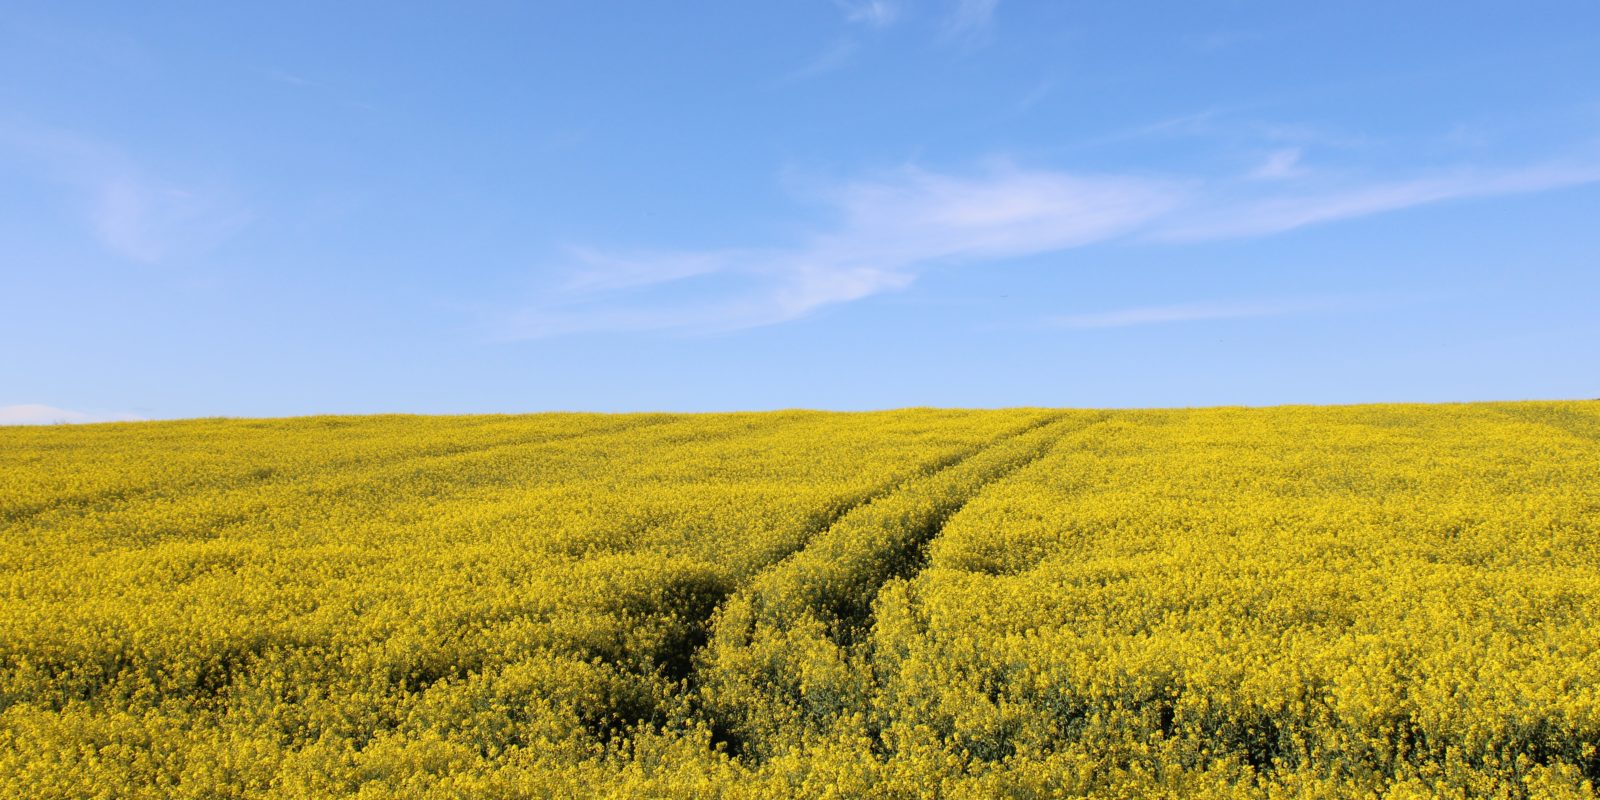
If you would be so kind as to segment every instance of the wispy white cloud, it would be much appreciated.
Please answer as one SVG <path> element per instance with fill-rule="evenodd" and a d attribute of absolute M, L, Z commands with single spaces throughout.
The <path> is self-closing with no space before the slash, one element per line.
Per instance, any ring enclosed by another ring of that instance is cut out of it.
<path fill-rule="evenodd" d="M 860 46 L 858 41 L 853 38 L 846 37 L 835 41 L 807 62 L 784 76 L 780 83 L 787 83 L 804 80 L 835 71 L 847 65 L 855 56 Z"/>
<path fill-rule="evenodd" d="M 1325 127 L 1258 120 L 1242 115 L 1250 109 L 1249 104 L 1235 106 L 1217 106 L 1164 118 L 1091 137 L 1072 143 L 1074 148 L 1095 147 L 1151 140 L 1196 140 L 1240 146 L 1273 145 L 1282 149 L 1314 147 L 1344 151 L 1357 150 L 1372 146 L 1375 142 L 1368 136 Z"/>
<path fill-rule="evenodd" d="M 1305 173 L 1305 169 L 1301 166 L 1302 150 L 1297 147 L 1277 149 L 1271 153 L 1250 173 L 1249 177 L 1260 180 L 1278 180 L 1300 176 Z"/>
<path fill-rule="evenodd" d="M 1061 316 L 1049 319 L 1046 323 L 1053 326 L 1085 329 L 1114 328 L 1158 324 L 1281 316 L 1323 310 L 1329 306 L 1325 303 L 1311 303 L 1300 301 L 1275 301 L 1265 302 L 1197 303 L 1139 307 Z"/>
<path fill-rule="evenodd" d="M 1221 201 L 1196 209 L 1169 221 L 1154 233 L 1155 238 L 1170 241 L 1186 241 L 1263 236 L 1316 224 L 1367 216 L 1451 200 L 1546 191 L 1564 187 L 1600 182 L 1600 162 L 1573 162 L 1494 170 L 1466 169 L 1403 180 L 1361 182 L 1320 189 L 1291 189 L 1274 194 Z"/>
<path fill-rule="evenodd" d="M 130 173 L 101 177 L 94 188 L 90 216 L 96 236 L 111 251 L 131 260 L 147 263 L 158 263 L 176 255 L 189 254 L 210 249 L 250 222 L 250 213 L 229 206 L 223 195 L 202 189 L 183 186 Z"/>
<path fill-rule="evenodd" d="M 256 74 L 265 80 L 291 90 L 303 92 L 309 97 L 318 98 L 346 108 L 369 112 L 378 110 L 376 105 L 351 94 L 350 90 L 281 67 L 269 66 L 255 69 Z"/>
<path fill-rule="evenodd" d="M 843 230 L 819 238 L 813 250 L 850 252 L 853 256 L 908 263 L 948 257 L 1001 258 L 1078 246 L 1128 232 L 1177 205 L 1180 192 L 1175 184 L 1132 176 L 1087 176 L 1047 170 L 1030 170 L 998 162 L 982 173 L 968 176 L 938 173 L 915 167 L 904 168 L 879 179 L 850 182 L 822 192 L 844 216 Z"/>
<path fill-rule="evenodd" d="M 1013 107 L 1013 112 L 1020 113 L 1028 111 L 1045 99 L 1055 90 L 1055 82 L 1051 80 L 1045 80 L 1036 85 L 1019 99 Z"/>
<path fill-rule="evenodd" d="M 908 12 L 914 4 L 911 0 L 833 0 L 852 30 L 829 44 L 809 60 L 784 75 L 776 82 L 780 85 L 792 83 L 839 70 L 852 62 L 863 47 L 863 38 L 870 38 L 870 31 L 881 32 L 895 26 L 909 16 Z M 967 46 L 984 43 L 990 38 L 993 19 L 999 0 L 944 0 L 947 4 L 941 13 L 918 15 L 931 19 L 939 36 L 947 42 Z"/>
<path fill-rule="evenodd" d="M 954 38 L 972 38 L 987 35 L 1000 0 L 944 0 L 946 7 L 941 14 L 936 14 L 945 35 Z M 913 4 L 907 0 L 833 0 L 848 22 L 874 28 L 888 27 L 905 18 L 908 7 Z"/>
<path fill-rule="evenodd" d="M 947 173 L 911 166 L 864 178 L 826 184 L 810 192 L 834 221 L 801 235 L 792 245 L 660 252 L 572 248 L 562 277 L 526 307 L 498 321 L 498 335 L 510 338 L 537 338 L 576 333 L 660 331 L 698 333 L 734 330 L 795 320 L 832 306 L 907 288 L 931 268 L 989 263 L 1070 249 L 1121 238 L 1153 245 L 1260 236 L 1449 200 L 1539 191 L 1600 181 L 1600 161 L 1578 161 L 1513 168 L 1457 170 L 1397 180 L 1338 179 L 1300 167 L 1298 150 L 1285 150 L 1251 172 L 1238 176 L 1153 178 L 1139 175 L 1083 175 L 997 162 L 975 172 Z M 1246 304 L 1155 307 L 1060 318 L 1058 325 L 1094 327 L 1285 313 L 1305 306 Z"/>
<path fill-rule="evenodd" d="M 534 339 L 582 333 L 670 332 L 684 334 L 710 334 L 776 324 L 801 318 L 825 306 L 857 300 L 876 294 L 906 288 L 916 277 L 910 272 L 866 266 L 846 266 L 809 263 L 799 253 L 775 252 L 749 254 L 749 261 L 730 260 L 739 265 L 717 279 L 734 285 L 713 286 L 691 294 L 666 292 L 666 296 L 624 296 L 557 294 L 497 322 L 495 336 L 507 339 Z M 647 270 L 654 264 L 645 261 L 630 268 L 635 271 Z"/>
<path fill-rule="evenodd" d="M 739 254 L 735 252 L 633 253 L 613 253 L 586 247 L 568 247 L 568 252 L 576 268 L 568 277 L 563 289 L 575 292 L 602 292 L 651 286 L 727 270 L 738 260 Z"/>
<path fill-rule="evenodd" d="M 317 87 L 318 83 L 293 72 L 275 67 L 269 67 L 256 70 L 262 77 L 277 83 L 298 87 Z"/>
<path fill-rule="evenodd" d="M 622 254 L 591 249 L 576 250 L 571 274 L 531 307 L 519 312 L 501 326 L 501 334 L 518 339 L 589 331 L 670 330 L 700 332 L 746 328 L 793 320 L 828 306 L 907 287 L 932 266 L 1011 258 L 1077 247 L 1114 238 L 1139 228 L 1177 205 L 1183 188 L 1166 182 L 1126 176 L 1084 176 L 998 164 L 976 174 L 954 175 L 909 166 L 877 177 L 823 187 L 817 194 L 838 222 L 789 247 L 640 254 Z"/>
<path fill-rule="evenodd" d="M 835 0 L 836 5 L 841 9 L 848 21 L 873 27 L 883 27 L 894 23 L 901 15 L 903 8 L 902 3 L 891 0 Z"/>
<path fill-rule="evenodd" d="M 1225 108 L 1212 108 L 1169 117 L 1112 131 L 1078 140 L 1069 146 L 1075 149 L 1091 148 L 1149 139 L 1157 139 L 1210 136 L 1219 125 L 1218 120 L 1228 112 Z"/>
<path fill-rule="evenodd" d="M 204 252 L 225 240 L 250 222 L 252 214 L 228 191 L 212 183 L 173 179 L 144 167 L 114 147 L 72 132 L 29 125 L 0 125 L 0 158 L 12 157 L 36 177 L 58 185 L 76 197 L 86 228 L 107 250 L 123 258 L 144 263 L 157 263 L 176 257 Z"/>
<path fill-rule="evenodd" d="M 968 43 L 982 42 L 990 35 L 999 0 L 955 0 L 954 6 L 945 20 L 944 27 L 945 35 L 951 39 Z"/>
<path fill-rule="evenodd" d="M 121 421 L 142 421 L 145 417 L 125 412 L 89 412 L 58 408 L 41 404 L 19 404 L 15 405 L 0 406 L 0 425 L 35 425 L 91 423 Z"/>

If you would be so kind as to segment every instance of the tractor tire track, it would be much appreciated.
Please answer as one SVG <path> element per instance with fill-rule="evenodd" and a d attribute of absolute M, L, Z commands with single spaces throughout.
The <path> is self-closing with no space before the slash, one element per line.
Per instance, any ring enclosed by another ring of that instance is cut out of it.
<path fill-rule="evenodd" d="M 693 695 L 702 723 L 731 755 L 759 761 L 771 756 L 798 734 L 818 732 L 855 704 L 870 688 L 851 677 L 854 646 L 872 628 L 872 602 L 888 581 L 915 573 L 924 564 L 926 547 L 956 514 L 989 486 L 1046 456 L 1067 432 L 1098 422 L 1106 415 L 1061 413 L 1038 421 L 930 474 L 899 484 L 895 490 L 851 510 L 795 554 L 764 571 L 716 609 L 708 642 L 695 654 L 685 690 Z"/>
<path fill-rule="evenodd" d="M 918 464 L 838 506 L 816 520 L 789 551 L 743 581 L 716 585 L 700 576 L 681 584 L 663 587 L 660 596 L 668 599 L 665 605 L 654 609 L 686 622 L 681 634 L 652 653 L 636 654 L 625 663 L 607 661 L 615 668 L 630 671 L 640 678 L 659 676 L 678 686 L 674 694 L 665 703 L 636 707 L 591 732 L 601 741 L 609 741 L 640 727 L 663 726 L 668 720 L 670 707 L 695 709 L 699 692 L 698 669 L 704 660 L 703 653 L 711 641 L 717 620 L 723 617 L 726 604 L 764 576 L 782 570 L 817 540 L 858 514 L 913 485 L 953 470 L 995 447 L 1057 421 L 1061 414 L 1044 416 L 975 444 Z"/>

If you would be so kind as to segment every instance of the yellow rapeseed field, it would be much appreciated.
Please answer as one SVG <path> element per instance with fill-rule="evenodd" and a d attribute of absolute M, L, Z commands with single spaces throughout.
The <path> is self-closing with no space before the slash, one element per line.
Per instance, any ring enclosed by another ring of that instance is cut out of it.
<path fill-rule="evenodd" d="M 1600 402 L 1135 411 L 1044 410 L 302 418 L 0 429 L 0 798 L 246 798 L 841 797 L 1594 798 L 1600 778 Z"/>

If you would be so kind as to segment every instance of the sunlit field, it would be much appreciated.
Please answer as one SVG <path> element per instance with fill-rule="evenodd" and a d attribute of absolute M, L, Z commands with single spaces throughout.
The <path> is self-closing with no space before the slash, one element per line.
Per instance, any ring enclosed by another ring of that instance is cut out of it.
<path fill-rule="evenodd" d="M 876 797 L 1595 797 L 1600 753 L 1600 402 L 1132 411 L 1051 410 L 296 418 L 0 428 L 0 796 L 17 798 Z"/>

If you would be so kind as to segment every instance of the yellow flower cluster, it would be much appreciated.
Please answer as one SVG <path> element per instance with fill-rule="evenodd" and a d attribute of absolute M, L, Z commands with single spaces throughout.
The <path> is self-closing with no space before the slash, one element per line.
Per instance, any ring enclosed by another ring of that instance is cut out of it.
<path fill-rule="evenodd" d="M 0 796 L 37 798 L 870 797 L 1595 798 L 1600 755 L 1600 402 L 1094 412 L 1033 410 L 315 418 L 0 429 Z"/>

